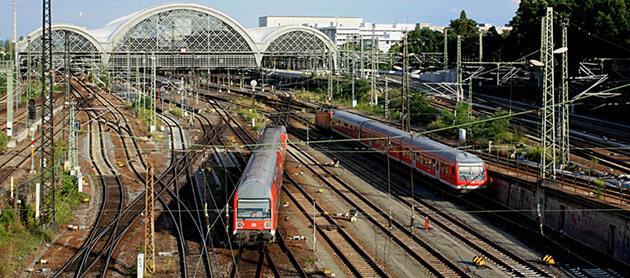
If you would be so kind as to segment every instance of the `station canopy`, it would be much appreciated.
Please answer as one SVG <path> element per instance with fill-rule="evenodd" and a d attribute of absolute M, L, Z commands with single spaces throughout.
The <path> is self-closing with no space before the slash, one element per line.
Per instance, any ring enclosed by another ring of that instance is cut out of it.
<path fill-rule="evenodd" d="M 63 58 L 66 52 L 71 56 L 72 67 L 91 68 L 105 65 L 113 71 L 124 72 L 134 71 L 141 67 L 150 67 L 155 63 L 157 68 L 180 69 L 252 69 L 259 68 L 289 70 L 335 70 L 337 50 L 332 41 L 317 29 L 303 26 L 287 26 L 246 29 L 234 19 L 214 9 L 199 4 L 166 4 L 145 9 L 114 20 L 99 29 L 88 29 L 68 24 L 53 24 L 53 58 L 55 67 L 62 67 Z M 26 38 L 18 42 L 18 51 L 22 67 L 29 59 L 36 64 L 41 54 L 41 29 L 33 32 Z"/>

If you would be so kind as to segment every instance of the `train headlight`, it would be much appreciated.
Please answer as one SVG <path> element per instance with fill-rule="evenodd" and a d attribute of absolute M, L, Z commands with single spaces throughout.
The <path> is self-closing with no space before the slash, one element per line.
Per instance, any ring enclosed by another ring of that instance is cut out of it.
<path fill-rule="evenodd" d="M 270 229 L 272 225 L 271 221 L 265 221 L 264 224 L 264 228 L 269 229 Z"/>
<path fill-rule="evenodd" d="M 245 226 L 243 221 L 238 221 L 237 224 L 237 228 L 243 228 Z"/>

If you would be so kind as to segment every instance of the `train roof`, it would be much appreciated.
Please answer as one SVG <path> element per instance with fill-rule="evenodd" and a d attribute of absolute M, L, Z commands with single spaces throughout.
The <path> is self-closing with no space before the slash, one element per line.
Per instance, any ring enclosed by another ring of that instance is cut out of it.
<path fill-rule="evenodd" d="M 265 128 L 258 141 L 258 145 L 251 157 L 244 171 L 238 186 L 238 198 L 249 199 L 262 199 L 271 198 L 271 184 L 274 177 L 276 163 L 277 157 L 276 153 L 280 146 L 280 135 L 286 132 L 286 128 L 282 126 L 280 127 L 269 127 Z"/>
<path fill-rule="evenodd" d="M 446 159 L 450 161 L 455 161 L 458 163 L 466 164 L 481 163 L 484 161 L 476 156 L 467 152 L 457 149 L 435 141 L 423 136 L 413 136 L 413 138 L 407 137 L 404 141 L 404 143 L 417 147 L 424 150 L 427 152 Z"/>
<path fill-rule="evenodd" d="M 414 146 L 448 160 L 466 164 L 479 163 L 483 162 L 483 160 L 472 154 L 435 141 L 423 136 L 414 135 L 412 139 L 411 134 L 389 125 L 354 114 L 340 110 L 336 110 L 332 117 L 338 116 L 341 119 L 355 124 L 360 125 L 364 128 L 375 131 L 387 137 L 397 138 L 406 144 Z"/>
<path fill-rule="evenodd" d="M 340 110 L 335 110 L 332 117 L 334 119 L 339 119 L 347 122 L 356 124 L 358 127 L 361 123 L 370 120 L 366 118 L 355 114 Z"/>

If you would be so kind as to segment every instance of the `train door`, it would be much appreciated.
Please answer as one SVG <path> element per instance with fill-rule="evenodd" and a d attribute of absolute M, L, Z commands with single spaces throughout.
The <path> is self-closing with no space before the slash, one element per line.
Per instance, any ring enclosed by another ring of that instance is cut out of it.
<path fill-rule="evenodd" d="M 435 175 L 438 180 L 439 180 L 441 175 L 440 166 L 441 162 L 440 161 L 436 161 L 435 166 L 436 173 Z"/>

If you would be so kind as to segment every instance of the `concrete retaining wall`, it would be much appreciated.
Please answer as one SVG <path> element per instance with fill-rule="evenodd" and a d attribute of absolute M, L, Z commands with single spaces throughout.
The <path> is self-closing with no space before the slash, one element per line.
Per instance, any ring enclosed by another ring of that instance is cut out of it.
<path fill-rule="evenodd" d="M 524 215 L 537 221 L 537 198 L 542 198 L 543 218 L 543 223 L 548 228 L 585 245 L 590 248 L 624 263 L 630 265 L 630 212 L 617 210 L 613 207 L 598 202 L 589 197 L 575 196 L 566 194 L 553 189 L 543 188 L 540 193 L 536 195 L 536 187 L 532 184 L 524 184 L 509 177 L 494 175 L 493 184 L 490 188 L 488 194 L 509 208 L 520 211 Z"/>

